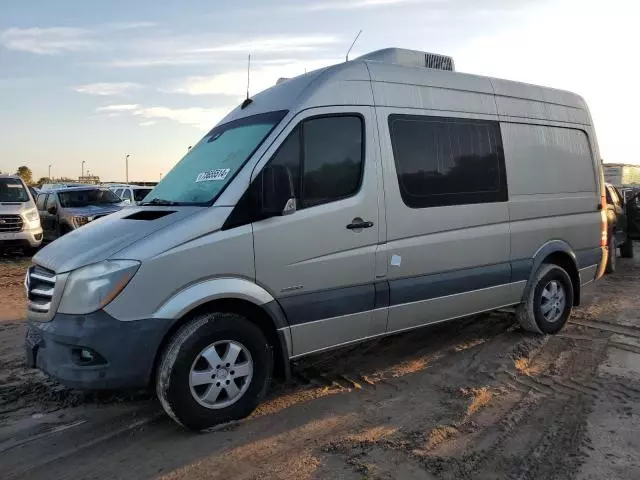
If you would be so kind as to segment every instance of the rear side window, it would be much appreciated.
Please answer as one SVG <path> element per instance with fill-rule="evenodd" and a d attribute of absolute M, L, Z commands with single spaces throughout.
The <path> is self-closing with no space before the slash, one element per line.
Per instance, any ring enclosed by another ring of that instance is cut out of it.
<path fill-rule="evenodd" d="M 125 200 L 132 200 L 132 196 L 131 191 L 130 189 L 124 189 L 122 193 L 122 194 L 121 198 Z"/>
<path fill-rule="evenodd" d="M 360 187 L 364 163 L 363 130 L 363 121 L 361 117 L 353 115 L 314 118 L 303 121 L 287 138 L 271 161 L 274 164 L 286 165 L 289 169 L 294 183 L 296 197 L 299 201 L 299 208 L 307 208 L 347 198 L 357 193 Z"/>
<path fill-rule="evenodd" d="M 492 121 L 424 116 L 390 115 L 389 120 L 391 139 L 401 195 L 405 204 L 411 208 L 418 208 L 508 201 L 508 197 L 503 150 L 499 122 Z"/>
<path fill-rule="evenodd" d="M 39 194 L 37 198 L 37 209 L 43 211 L 45 210 L 45 204 L 47 195 L 45 194 Z"/>

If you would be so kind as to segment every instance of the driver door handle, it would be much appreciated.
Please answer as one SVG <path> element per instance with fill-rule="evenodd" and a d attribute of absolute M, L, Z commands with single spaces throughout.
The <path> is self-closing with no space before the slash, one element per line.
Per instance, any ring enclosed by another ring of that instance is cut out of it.
<path fill-rule="evenodd" d="M 362 229 L 366 228 L 370 228 L 374 226 L 374 223 L 370 221 L 364 221 L 360 219 L 354 219 L 354 221 L 346 226 L 347 229 L 352 230 Z"/>

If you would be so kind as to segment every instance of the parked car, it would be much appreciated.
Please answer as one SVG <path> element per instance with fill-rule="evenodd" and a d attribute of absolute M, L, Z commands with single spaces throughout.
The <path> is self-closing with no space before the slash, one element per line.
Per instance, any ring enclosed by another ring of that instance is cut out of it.
<path fill-rule="evenodd" d="M 39 194 L 37 200 L 37 207 L 41 217 L 45 241 L 52 241 L 67 233 L 102 217 L 118 211 L 122 208 L 122 200 L 107 188 L 84 186 L 86 187 L 73 187 L 44 191 Z"/>
<path fill-rule="evenodd" d="M 27 360 L 72 388 L 97 389 L 154 386 L 162 405 L 171 417 L 188 428 L 199 429 L 247 416 L 263 398 L 273 376 L 287 378 L 290 360 L 357 342 L 509 306 L 525 329 L 545 335 L 561 331 L 575 305 L 580 305 L 583 287 L 602 277 L 609 243 L 604 182 L 595 133 L 587 106 L 581 97 L 564 91 L 454 72 L 452 58 L 407 50 L 387 49 L 285 81 L 243 102 L 202 138 L 147 196 L 141 206 L 121 210 L 40 250 L 26 278 L 29 290 Z"/>
<path fill-rule="evenodd" d="M 111 189 L 116 195 L 122 199 L 125 204 L 129 205 L 133 205 L 140 204 L 144 199 L 151 191 L 153 187 L 148 187 L 133 185 L 127 185 L 127 186 Z"/>
<path fill-rule="evenodd" d="M 0 175 L 0 250 L 19 249 L 30 255 L 41 245 L 43 232 L 35 202 L 27 185 L 19 176 L 7 175 Z"/>
<path fill-rule="evenodd" d="M 607 217 L 609 232 L 609 253 L 606 269 L 606 273 L 613 273 L 616 269 L 616 254 L 618 248 L 620 251 L 620 255 L 624 258 L 633 258 L 633 239 L 628 236 L 628 218 L 626 204 L 623 196 L 614 185 L 606 183 Z"/>

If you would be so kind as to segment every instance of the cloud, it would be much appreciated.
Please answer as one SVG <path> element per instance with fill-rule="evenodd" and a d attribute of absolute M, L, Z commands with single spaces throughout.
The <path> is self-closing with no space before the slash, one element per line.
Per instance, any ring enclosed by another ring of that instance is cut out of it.
<path fill-rule="evenodd" d="M 89 38 L 89 31 L 81 28 L 55 27 L 47 28 L 10 28 L 0 33 L 0 44 L 9 50 L 30 52 L 31 53 L 41 55 L 54 55 L 66 52 L 76 52 L 94 49 L 98 47 L 98 43 Z"/>
<path fill-rule="evenodd" d="M 236 60 L 239 53 L 250 54 L 259 54 L 266 56 L 272 54 L 318 52 L 343 41 L 339 37 L 330 35 L 282 36 L 258 37 L 236 42 L 218 44 L 214 39 L 208 40 L 201 35 L 196 37 L 159 38 L 147 40 L 136 45 L 139 55 L 135 57 L 116 59 L 106 63 L 107 67 L 126 68 L 220 64 L 226 60 L 223 55 Z"/>
<path fill-rule="evenodd" d="M 356 0 L 354 1 L 347 1 L 335 2 L 331 1 L 327 2 L 312 4 L 304 7 L 304 10 L 311 11 L 338 10 L 350 10 L 372 8 L 377 8 L 388 7 L 419 3 L 441 3 L 446 0 Z"/>
<path fill-rule="evenodd" d="M 118 22 L 109 24 L 108 27 L 117 30 L 127 30 L 147 28 L 152 28 L 158 26 L 158 24 L 154 22 L 144 21 L 137 22 Z"/>
<path fill-rule="evenodd" d="M 190 95 L 225 95 L 241 99 L 245 95 L 247 83 L 247 71 L 242 69 L 209 76 L 201 76 L 189 77 L 180 81 L 171 88 L 164 90 L 172 93 L 178 93 Z M 289 63 L 268 63 L 264 66 L 252 69 L 250 77 L 250 93 L 254 94 L 275 85 L 277 80 L 282 77 L 290 78 L 311 71 L 341 62 L 341 59 L 319 59 L 307 61 L 289 61 Z"/>
<path fill-rule="evenodd" d="M 117 82 L 115 83 L 99 82 L 96 83 L 80 85 L 73 88 L 77 92 L 91 95 L 106 96 L 123 96 L 135 90 L 142 88 L 142 85 L 130 82 Z"/>
<path fill-rule="evenodd" d="M 141 105 L 135 104 L 115 104 L 106 106 L 98 107 L 96 111 L 99 112 L 106 112 L 117 113 L 133 111 L 139 109 Z"/>
<path fill-rule="evenodd" d="M 158 120 L 169 120 L 182 124 L 194 126 L 203 129 L 209 129 L 225 116 L 231 108 L 203 108 L 199 107 L 183 108 L 173 108 L 158 106 L 145 107 L 137 104 L 125 104 L 123 105 L 111 105 L 100 107 L 95 111 L 106 114 L 109 116 L 118 116 L 122 114 L 131 115 L 143 119 L 138 123 L 142 126 L 148 126 L 156 124 Z"/>

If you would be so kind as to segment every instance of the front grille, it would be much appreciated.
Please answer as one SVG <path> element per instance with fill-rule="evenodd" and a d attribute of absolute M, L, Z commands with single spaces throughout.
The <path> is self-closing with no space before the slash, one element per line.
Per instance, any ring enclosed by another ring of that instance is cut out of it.
<path fill-rule="evenodd" d="M 3 214 L 0 217 L 0 233 L 13 232 L 18 232 L 22 231 L 23 227 L 23 221 L 21 215 Z"/>
<path fill-rule="evenodd" d="M 56 277 L 55 273 L 39 266 L 33 266 L 27 271 L 26 284 L 28 299 L 28 309 L 40 313 L 48 313 L 50 309 L 52 300 L 54 293 L 56 281 Z"/>

